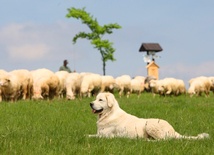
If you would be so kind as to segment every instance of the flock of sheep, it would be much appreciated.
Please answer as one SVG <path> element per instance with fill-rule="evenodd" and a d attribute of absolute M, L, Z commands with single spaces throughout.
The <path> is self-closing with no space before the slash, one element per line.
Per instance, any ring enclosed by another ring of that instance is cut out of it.
<path fill-rule="evenodd" d="M 150 78 L 146 79 L 146 83 L 148 80 L 148 84 L 153 94 L 158 94 L 166 96 L 167 95 L 173 95 L 177 96 L 181 94 L 189 94 L 190 97 L 194 96 L 192 95 L 200 96 L 203 94 L 205 94 L 205 96 L 209 96 L 211 90 L 212 91 L 214 92 L 214 77 L 209 77 L 201 76 L 199 77 L 193 78 L 189 80 L 189 87 L 187 90 L 186 88 L 183 80 L 179 79 L 171 78 L 165 78 L 160 80 L 156 80 L 152 78 Z"/>
<path fill-rule="evenodd" d="M 44 99 L 63 98 L 64 96 L 71 101 L 77 97 L 88 97 L 99 92 L 109 91 L 113 93 L 117 91 L 120 96 L 125 95 L 128 97 L 132 93 L 137 93 L 138 97 L 144 90 L 149 91 L 154 94 L 165 95 L 163 96 L 172 95 L 178 95 L 187 93 L 191 96 L 195 95 L 199 96 L 203 93 L 207 96 L 209 95 L 210 91 L 214 91 L 214 77 L 205 77 L 203 76 L 194 78 L 189 81 L 189 86 L 188 91 L 185 87 L 183 80 L 172 78 L 168 78 L 157 80 L 153 77 L 149 77 L 137 76 L 132 78 L 128 75 L 123 75 L 116 78 L 112 76 L 103 76 L 98 74 L 90 73 L 69 73 L 65 71 L 61 71 L 53 72 L 48 69 L 43 68 L 38 70 L 29 71 L 25 69 L 16 70 L 8 72 L 4 70 L 0 70 L 0 101 L 16 101 L 22 99 L 32 99 L 36 100 L 40 99 Z"/>

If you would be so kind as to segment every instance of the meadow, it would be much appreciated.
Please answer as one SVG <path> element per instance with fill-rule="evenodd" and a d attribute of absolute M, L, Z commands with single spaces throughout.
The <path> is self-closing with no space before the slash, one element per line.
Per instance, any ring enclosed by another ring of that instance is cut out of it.
<path fill-rule="evenodd" d="M 209 98 L 201 97 L 195 97 L 191 98 L 187 96 L 169 97 L 162 97 L 156 96 L 155 98 L 149 93 L 143 93 L 139 99 L 134 94 L 129 98 L 124 97 L 120 98 L 116 95 L 121 108 L 130 113 L 139 117 L 148 118 L 161 118 L 166 120 L 180 133 L 184 135 L 196 135 L 200 133 L 205 132 L 210 134 L 210 138 L 203 140 L 187 140 L 183 139 L 177 140 L 174 139 L 161 141 L 149 141 L 142 139 L 114 138 L 110 139 L 104 138 L 90 138 L 86 135 L 96 133 L 96 115 L 92 113 L 89 104 L 94 99 L 93 97 L 68 101 L 64 99 L 48 101 L 19 101 L 15 103 L 3 102 L 0 105 L 0 154 L 4 155 L 8 154 L 27 155 L 85 155 L 89 154 L 94 155 L 98 154 L 107 155 L 153 155 L 203 155 L 208 155 L 213 154 L 214 150 L 214 123 L 213 119 L 214 107 L 214 97 L 212 93 Z"/>

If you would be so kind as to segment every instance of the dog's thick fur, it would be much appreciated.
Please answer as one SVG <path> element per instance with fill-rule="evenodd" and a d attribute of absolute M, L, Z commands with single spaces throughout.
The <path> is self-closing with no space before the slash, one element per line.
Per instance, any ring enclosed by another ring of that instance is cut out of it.
<path fill-rule="evenodd" d="M 109 138 L 114 137 L 122 137 L 135 138 L 156 139 L 156 140 L 163 139 L 167 139 L 174 138 L 178 139 L 182 138 L 189 139 L 201 139 L 208 138 L 210 134 L 204 133 L 200 134 L 196 136 L 184 136 L 175 131 L 173 127 L 166 121 L 161 119 L 155 119 L 151 118 L 147 119 L 137 117 L 127 113 L 119 107 L 119 105 L 115 98 L 113 94 L 109 93 L 99 93 L 96 98 L 96 100 L 90 103 L 91 108 L 94 113 L 98 114 L 97 129 L 98 130 L 96 135 L 88 135 L 91 137 L 105 137 Z"/>

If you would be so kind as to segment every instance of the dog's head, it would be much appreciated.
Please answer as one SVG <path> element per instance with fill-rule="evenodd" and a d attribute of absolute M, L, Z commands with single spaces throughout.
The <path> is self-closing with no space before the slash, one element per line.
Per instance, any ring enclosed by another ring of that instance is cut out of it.
<path fill-rule="evenodd" d="M 113 107 L 114 106 L 118 103 L 117 102 L 113 94 L 109 93 L 99 93 L 96 98 L 96 100 L 91 102 L 90 105 L 92 109 L 92 111 L 93 113 L 101 115 L 106 113 L 110 111 L 111 111 L 111 110 Z"/>

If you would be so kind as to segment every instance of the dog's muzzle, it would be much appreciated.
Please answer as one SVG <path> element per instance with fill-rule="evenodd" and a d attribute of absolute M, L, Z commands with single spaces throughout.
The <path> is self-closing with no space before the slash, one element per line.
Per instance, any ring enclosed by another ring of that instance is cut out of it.
<path fill-rule="evenodd" d="M 95 104 L 91 103 L 90 104 L 91 109 L 92 107 L 92 112 L 95 113 L 101 113 L 103 110 L 103 108 L 96 110 L 98 109 L 94 109 L 93 105 Z"/>

